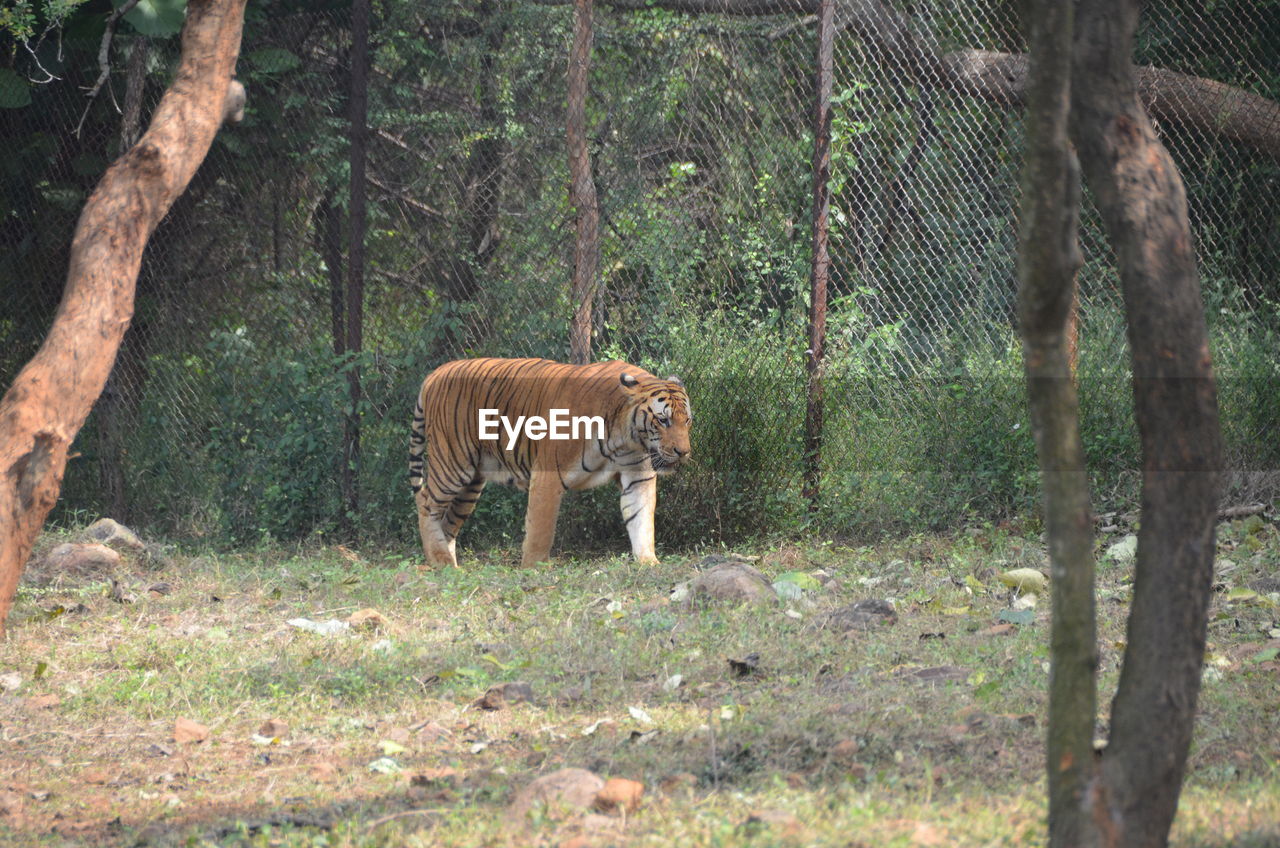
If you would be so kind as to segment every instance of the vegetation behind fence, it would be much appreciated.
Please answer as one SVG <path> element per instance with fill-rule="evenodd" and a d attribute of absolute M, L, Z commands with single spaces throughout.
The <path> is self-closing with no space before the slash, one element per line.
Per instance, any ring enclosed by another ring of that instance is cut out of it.
<path fill-rule="evenodd" d="M 822 378 L 826 389 L 817 510 L 802 497 L 812 222 L 817 4 L 726 0 L 713 15 L 695 0 L 598 2 L 584 111 L 587 149 L 599 211 L 599 267 L 589 299 L 592 354 L 684 377 L 696 408 L 695 466 L 663 483 L 658 526 L 668 545 L 801 529 L 854 536 L 990 520 L 1035 509 L 1037 482 L 1014 312 L 1023 41 L 1012 1 L 836 4 L 831 105 L 830 301 Z M 221 133 L 197 177 L 150 243 L 139 284 L 137 311 L 107 390 L 80 438 L 65 480 L 62 512 L 105 513 L 180 537 L 227 543 L 349 532 L 374 543 L 409 543 L 416 526 L 404 472 L 408 421 L 417 383 L 443 360 L 478 355 L 569 357 L 575 236 L 565 118 L 573 7 L 568 1 L 374 3 L 370 54 L 363 295 L 350 303 L 351 21 L 349 3 L 253 3 L 238 70 L 250 93 L 245 123 Z M 1280 405 L 1280 106 L 1280 6 L 1260 0 L 1154 5 L 1138 37 L 1150 108 L 1186 180 L 1221 391 L 1234 500 L 1275 497 Z M 171 77 L 177 19 L 126 17 L 111 38 L 106 82 L 93 98 L 106 15 L 95 5 L 36 4 L 42 15 L 1 19 L 8 66 L 0 71 L 0 129 L 6 148 L 0 198 L 0 385 L 6 386 L 39 344 L 58 303 L 75 216 L 107 164 L 132 139 Z M 1100 508 L 1129 503 L 1139 469 L 1118 287 L 1096 213 L 1086 204 L 1082 226 L 1078 363 L 1085 443 Z M 593 493 L 569 503 L 571 537 L 622 540 L 614 493 Z M 469 531 L 473 540 L 519 533 L 519 495 L 487 493 Z M 342 488 L 354 374 L 360 442 L 350 493 Z"/>

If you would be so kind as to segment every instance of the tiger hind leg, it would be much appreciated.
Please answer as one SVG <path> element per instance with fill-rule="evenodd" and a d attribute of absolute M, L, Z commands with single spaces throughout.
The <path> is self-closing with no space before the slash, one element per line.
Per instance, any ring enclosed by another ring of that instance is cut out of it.
<path fill-rule="evenodd" d="M 564 490 L 559 474 L 554 471 L 535 470 L 532 474 L 528 490 L 528 500 L 525 525 L 525 536 L 522 546 L 522 567 L 528 568 L 549 560 L 555 534 L 557 517 Z"/>
<path fill-rule="evenodd" d="M 432 481 L 417 492 L 415 499 L 418 515 L 419 530 L 427 566 L 457 567 L 456 548 L 456 539 L 462 525 L 473 512 L 486 482 L 477 476 L 461 486 L 431 485 Z"/>

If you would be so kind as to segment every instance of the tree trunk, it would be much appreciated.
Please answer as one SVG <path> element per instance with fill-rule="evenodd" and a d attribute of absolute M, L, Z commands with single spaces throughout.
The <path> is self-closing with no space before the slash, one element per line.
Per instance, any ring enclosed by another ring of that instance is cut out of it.
<path fill-rule="evenodd" d="M 570 291 L 574 312 L 571 320 L 569 336 L 571 362 L 585 364 L 591 361 L 592 304 L 596 295 L 600 254 L 599 237 L 599 213 L 586 136 L 585 113 L 592 42 L 592 0 L 574 0 L 574 31 L 568 70 L 566 130 L 571 184 L 571 200 L 576 216 L 576 233 L 573 274 Z"/>
<path fill-rule="evenodd" d="M 1078 400 L 1072 371 L 1074 276 L 1082 261 L 1077 238 L 1080 193 L 1079 167 L 1067 137 L 1071 76 L 1072 4 L 1056 0 L 1029 0 L 1025 9 L 1031 60 L 1028 83 L 1027 138 L 1021 190 L 1021 227 L 1018 262 L 1020 281 L 1019 312 L 1029 404 L 1041 472 L 1052 585 L 1051 669 L 1047 751 L 1050 846 L 1078 846 L 1089 827 L 1084 815 L 1085 788 L 1093 772 L 1093 737 L 1097 702 L 1096 685 L 1097 654 L 1094 589 L 1093 535 L 1088 482 L 1079 430 Z"/>
<path fill-rule="evenodd" d="M 824 357 L 828 287 L 830 274 L 829 233 L 831 150 L 831 105 L 833 66 L 833 0 L 823 0 L 819 6 L 819 25 L 817 35 L 814 122 L 811 285 L 808 330 L 806 409 L 804 444 L 804 480 L 803 493 L 812 512 L 818 506 L 824 407 L 822 374 Z"/>
<path fill-rule="evenodd" d="M 346 300 L 346 353 L 352 358 L 347 367 L 349 409 L 344 422 L 341 485 L 344 509 L 340 523 L 345 536 L 351 539 L 359 515 L 360 411 L 362 400 L 361 374 L 358 357 L 363 352 L 363 304 L 365 265 L 365 235 L 367 227 L 366 174 L 368 132 L 367 122 L 368 100 L 368 63 L 370 0 L 355 0 L 353 4 L 352 23 L 350 118 L 351 143 L 350 156 L 350 216 Z"/>
<path fill-rule="evenodd" d="M 1138 79 L 1131 58 L 1140 0 L 1080 0 L 1074 39 L 1071 134 L 1117 257 L 1123 291 L 1132 364 L 1136 420 L 1142 443 L 1143 491 L 1134 591 L 1123 667 L 1111 715 L 1111 738 L 1087 800 L 1101 845 L 1134 847 L 1164 845 L 1175 813 L 1192 733 L 1205 643 L 1213 560 L 1221 451 L 1215 386 L 1184 190 L 1176 167 L 1158 139 L 1140 101 Z"/>
<path fill-rule="evenodd" d="M 173 84 L 158 105 L 149 130 L 135 146 L 113 163 L 84 207 L 73 241 L 64 297 L 45 342 L 0 401 L 0 629 L 10 609 L 23 566 L 47 514 L 57 500 L 69 448 L 105 383 L 131 316 L 137 275 L 146 241 L 203 160 L 222 120 L 241 35 L 244 0 L 189 0 L 181 58 Z"/>

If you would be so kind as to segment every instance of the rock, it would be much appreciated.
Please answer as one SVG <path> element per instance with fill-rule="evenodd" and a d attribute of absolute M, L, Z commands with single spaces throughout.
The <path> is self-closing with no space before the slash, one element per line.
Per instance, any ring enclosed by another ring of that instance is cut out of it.
<path fill-rule="evenodd" d="M 821 627 L 842 632 L 853 630 L 869 630 L 895 624 L 897 620 L 896 612 L 890 602 L 880 599 L 864 599 L 828 613 L 821 623 Z"/>
<path fill-rule="evenodd" d="M 1110 560 L 1118 565 L 1125 566 L 1132 565 L 1136 561 L 1137 536 L 1133 534 L 1128 534 L 1107 548 L 1102 558 Z"/>
<path fill-rule="evenodd" d="M 746 562 L 732 561 L 718 564 L 698 575 L 690 584 L 691 598 L 707 598 L 730 601 L 776 601 L 777 595 L 767 578 L 758 570 Z"/>
<path fill-rule="evenodd" d="M 81 540 L 99 543 L 118 551 L 134 554 L 141 554 L 145 552 L 148 546 L 130 529 L 109 518 L 103 518 L 87 527 L 81 535 Z"/>
<path fill-rule="evenodd" d="M 605 787 L 605 781 L 592 772 L 581 768 L 565 768 L 537 778 L 519 791 L 508 808 L 507 815 L 513 820 L 523 820 L 536 805 L 544 805 L 549 816 L 561 816 L 587 810 L 595 803 L 596 796 Z"/>
<path fill-rule="evenodd" d="M 98 543 L 64 543 L 54 548 L 46 555 L 42 567 L 57 576 L 91 577 L 104 575 L 116 569 L 121 564 L 121 555 L 113 549 Z"/>
<path fill-rule="evenodd" d="M 952 666 L 938 666 L 934 667 L 911 669 L 901 669 L 895 672 L 893 676 L 907 680 L 935 685 L 939 685 L 951 682 L 964 682 L 971 676 L 971 671 L 962 667 Z"/>

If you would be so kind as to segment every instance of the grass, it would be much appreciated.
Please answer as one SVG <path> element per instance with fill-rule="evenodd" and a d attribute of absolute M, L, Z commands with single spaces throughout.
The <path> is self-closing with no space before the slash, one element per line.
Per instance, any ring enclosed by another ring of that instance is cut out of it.
<path fill-rule="evenodd" d="M 30 568 L 0 648 L 0 674 L 18 673 L 21 688 L 0 694 L 0 838 L 5 845 L 690 845 L 1035 845 L 1044 843 L 1043 722 L 1047 676 L 1047 603 L 1041 602 L 1032 622 L 1003 633 L 989 631 L 1011 599 L 995 577 L 1007 568 L 1045 565 L 1036 529 L 1005 525 L 853 548 L 827 543 L 760 545 L 757 565 L 772 579 L 785 572 L 823 570 L 836 580 L 791 602 L 762 606 L 670 603 L 672 586 L 695 575 L 699 555 L 669 556 L 659 568 L 639 568 L 624 558 L 566 559 L 537 570 L 519 570 L 514 549 L 467 553 L 461 571 L 420 572 L 413 554 L 359 552 L 340 547 L 176 556 L 159 566 L 128 562 L 110 573 L 57 575 Z M 1214 603 L 1208 676 L 1174 843 L 1191 847 L 1280 845 L 1280 715 L 1275 706 L 1275 587 L 1280 536 L 1271 524 L 1254 520 L 1222 526 L 1221 555 L 1231 560 Z M 535 815 L 514 821 L 505 812 L 516 792 L 536 777 L 569 765 L 639 781 L 647 788 L 642 808 L 628 817 Z M 1103 559 L 1099 576 L 1103 705 L 1114 691 L 1128 595 L 1127 569 Z M 892 599 L 900 618 L 892 626 L 843 634 L 819 627 L 825 611 L 868 597 Z M 330 636 L 302 632 L 288 620 L 341 618 L 369 607 L 386 617 L 385 627 Z M 534 701 L 486 711 L 476 702 L 493 684 L 529 682 Z M 174 741 L 178 718 L 206 726 L 204 742 Z M 945 682 L 924 682 L 912 672 L 945 666 L 961 669 Z M 726 660 L 760 655 L 755 672 L 739 677 Z M 269 718 L 288 724 L 279 738 L 254 737 Z M 63 539 L 48 533 L 42 550 Z"/>

